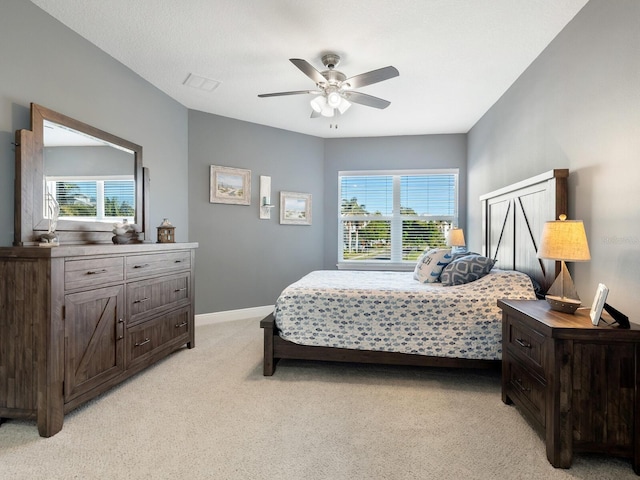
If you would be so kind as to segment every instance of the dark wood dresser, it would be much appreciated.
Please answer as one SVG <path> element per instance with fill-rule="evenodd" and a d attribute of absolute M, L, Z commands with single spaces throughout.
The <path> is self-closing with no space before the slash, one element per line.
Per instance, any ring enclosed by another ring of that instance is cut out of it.
<path fill-rule="evenodd" d="M 546 301 L 498 300 L 498 306 L 503 310 L 502 371 L 502 399 L 505 404 L 515 403 L 531 422 L 544 432 L 548 460 L 555 467 L 570 468 L 574 452 L 595 452 L 630 458 L 635 472 L 640 475 L 640 393 L 637 389 L 640 385 L 640 329 L 632 323 L 630 331 L 600 324 L 596 327 L 592 325 L 588 309 L 580 309 L 573 315 L 550 310 Z"/>
<path fill-rule="evenodd" d="M 36 419 L 40 436 L 49 437 L 61 430 L 65 413 L 107 390 L 182 346 L 194 347 L 194 267 L 195 243 L 150 244 L 127 245 L 82 245 L 45 248 L 36 246 L 0 248 L 0 418 L 17 418 Z"/>

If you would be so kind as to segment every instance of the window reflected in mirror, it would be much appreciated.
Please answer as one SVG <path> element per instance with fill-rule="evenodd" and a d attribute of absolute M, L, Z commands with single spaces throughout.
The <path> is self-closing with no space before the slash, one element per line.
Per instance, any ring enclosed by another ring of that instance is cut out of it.
<path fill-rule="evenodd" d="M 126 219 L 130 223 L 134 223 L 136 214 L 135 155 L 133 151 L 61 125 L 44 120 L 44 161 L 45 197 L 49 194 L 56 200 L 59 206 L 59 219 L 102 222 L 120 222 Z M 49 218 L 47 201 L 43 206 L 44 218 Z"/>

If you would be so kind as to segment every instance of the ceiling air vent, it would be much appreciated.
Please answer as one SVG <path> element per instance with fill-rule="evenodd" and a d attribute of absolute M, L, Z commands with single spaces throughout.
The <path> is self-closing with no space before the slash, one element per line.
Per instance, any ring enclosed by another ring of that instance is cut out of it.
<path fill-rule="evenodd" d="M 184 85 L 195 88 L 205 91 L 210 92 L 214 91 L 220 84 L 221 82 L 194 74 L 190 74 L 187 78 L 183 83 Z"/>

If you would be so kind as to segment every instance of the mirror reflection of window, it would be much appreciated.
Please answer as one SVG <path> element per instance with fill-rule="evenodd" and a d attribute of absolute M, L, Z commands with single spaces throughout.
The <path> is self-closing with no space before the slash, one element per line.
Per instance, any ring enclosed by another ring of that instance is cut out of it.
<path fill-rule="evenodd" d="M 132 151 L 55 123 L 44 120 L 44 167 L 46 190 L 52 194 L 60 206 L 60 219 L 90 221 L 121 221 L 125 219 L 131 223 L 135 222 L 135 155 Z M 48 218 L 46 204 L 43 208 L 45 218 Z"/>
<path fill-rule="evenodd" d="M 59 205 L 59 218 L 70 220 L 121 221 L 125 219 L 130 223 L 134 223 L 135 215 L 135 181 L 133 176 L 113 176 L 109 177 L 46 177 L 47 190 L 53 195 Z M 45 209 L 45 219 L 47 214 Z"/>

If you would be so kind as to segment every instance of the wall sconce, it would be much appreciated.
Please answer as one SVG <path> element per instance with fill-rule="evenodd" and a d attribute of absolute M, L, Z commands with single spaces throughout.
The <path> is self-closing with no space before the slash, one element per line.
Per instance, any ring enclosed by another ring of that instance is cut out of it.
<path fill-rule="evenodd" d="M 565 214 L 559 216 L 560 220 L 546 222 L 543 228 L 539 250 L 537 254 L 538 258 L 561 261 L 561 271 L 547 293 L 546 299 L 551 309 L 567 313 L 574 313 L 581 304 L 565 262 L 580 262 L 590 260 L 590 254 L 584 226 L 581 220 L 568 221 Z"/>
<path fill-rule="evenodd" d="M 275 207 L 275 205 L 271 204 L 271 176 L 260 176 L 260 190 L 259 215 L 260 219 L 271 219 L 271 209 Z"/>

